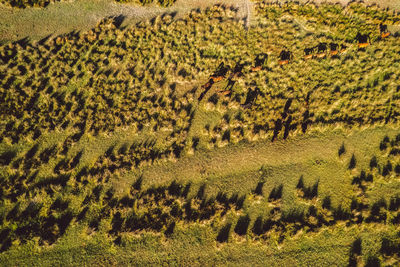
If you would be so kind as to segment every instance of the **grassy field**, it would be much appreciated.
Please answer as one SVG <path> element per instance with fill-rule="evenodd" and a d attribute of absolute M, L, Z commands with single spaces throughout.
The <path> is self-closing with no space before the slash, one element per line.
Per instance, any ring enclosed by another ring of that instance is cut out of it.
<path fill-rule="evenodd" d="M 71 32 L 37 41 L 23 40 L 3 44 L 0 49 L 0 264 L 5 266 L 34 265 L 237 265 L 241 264 L 266 265 L 370 266 L 399 264 L 400 182 L 400 147 L 399 108 L 400 46 L 397 34 L 382 39 L 379 29 L 380 22 L 394 28 L 400 24 L 398 13 L 354 2 L 344 7 L 337 4 L 306 5 L 291 3 L 284 6 L 256 0 L 249 26 L 236 7 L 218 5 L 185 13 L 167 13 L 132 25 L 118 17 L 102 19 L 94 28 Z M 318 46 L 326 42 L 330 50 L 315 52 L 314 59 L 305 59 L 303 49 Z M 371 43 L 365 48 L 358 48 L 357 33 L 370 33 Z M 293 55 L 285 65 L 279 53 L 288 49 Z M 48 8 L 83 4 L 83 2 L 52 4 Z M 342 50 L 336 53 L 331 44 L 340 46 Z M 87 13 L 91 6 L 102 7 L 87 1 Z"/>
<path fill-rule="evenodd" d="M 55 36 L 73 31 L 86 31 L 96 26 L 99 21 L 105 17 L 122 15 L 125 19 L 122 25 L 135 25 L 138 21 L 146 20 L 165 13 L 170 13 L 177 12 L 177 17 L 180 17 L 194 9 L 212 6 L 217 1 L 211 0 L 178 0 L 173 6 L 167 7 L 163 7 L 153 4 L 141 6 L 131 2 L 122 3 L 112 0 L 78 0 L 74 1 L 58 1 L 49 5 L 45 8 L 28 8 L 22 9 L 12 8 L 5 5 L 0 5 L 0 44 L 19 40 L 26 37 L 35 41 L 50 35 Z M 246 11 L 245 1 L 225 0 L 218 2 L 223 4 L 232 5 L 240 9 L 239 17 L 245 16 Z"/>

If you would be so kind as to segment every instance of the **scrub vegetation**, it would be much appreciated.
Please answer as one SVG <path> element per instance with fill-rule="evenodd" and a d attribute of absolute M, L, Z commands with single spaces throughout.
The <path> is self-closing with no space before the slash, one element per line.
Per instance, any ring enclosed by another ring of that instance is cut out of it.
<path fill-rule="evenodd" d="M 0 261 L 4 265 L 44 264 L 91 265 L 152 264 L 203 265 L 234 263 L 273 265 L 398 265 L 400 261 L 400 190 L 400 84 L 400 43 L 397 34 L 389 34 L 385 27 L 400 24 L 400 14 L 354 1 L 345 7 L 337 4 L 275 4 L 255 0 L 251 27 L 237 17 L 237 8 L 220 5 L 193 11 L 181 18 L 169 13 L 122 28 L 122 17 L 105 18 L 89 31 L 74 32 L 33 42 L 25 39 L 0 46 Z"/>

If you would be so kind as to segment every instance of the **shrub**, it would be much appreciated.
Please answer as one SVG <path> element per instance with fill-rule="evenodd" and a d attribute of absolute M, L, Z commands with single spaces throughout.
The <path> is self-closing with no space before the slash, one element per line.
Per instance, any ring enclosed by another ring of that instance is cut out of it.
<path fill-rule="evenodd" d="M 300 209 L 296 208 L 291 208 L 291 209 L 285 212 L 283 212 L 281 219 L 283 222 L 290 223 L 304 223 L 304 211 Z"/>
<path fill-rule="evenodd" d="M 337 220 L 346 220 L 350 218 L 350 214 L 343 208 L 341 204 L 335 209 L 334 208 L 333 215 L 334 219 Z"/>
<path fill-rule="evenodd" d="M 114 215 L 112 219 L 111 225 L 112 223 L 112 228 L 110 232 L 110 233 L 115 234 L 121 231 L 124 223 L 124 219 L 122 217 L 120 212 L 118 210 Z"/>
<path fill-rule="evenodd" d="M 304 198 L 308 199 L 312 199 L 318 196 L 318 194 L 319 180 L 317 180 L 315 184 L 309 187 L 305 187 L 303 190 L 304 194 Z"/>
<path fill-rule="evenodd" d="M 174 202 L 171 207 L 171 211 L 170 213 L 173 217 L 180 218 L 181 220 L 183 213 L 182 209 L 181 207 L 179 203 L 180 202 L 175 201 Z"/>
<path fill-rule="evenodd" d="M 338 155 L 339 157 L 345 153 L 346 151 L 344 144 L 343 142 L 338 151 Z"/>
<path fill-rule="evenodd" d="M 119 202 L 121 206 L 126 207 L 133 207 L 134 203 L 134 199 L 129 197 L 129 195 L 125 195 L 125 196 L 121 198 Z"/>
<path fill-rule="evenodd" d="M 170 195 L 177 196 L 177 197 L 181 195 L 182 191 L 182 185 L 177 183 L 175 180 L 174 181 L 173 180 L 168 188 L 168 192 Z"/>
<path fill-rule="evenodd" d="M 222 227 L 217 236 L 217 241 L 221 243 L 226 242 L 228 242 L 229 237 L 230 233 L 230 230 L 232 225 L 231 223 L 227 223 L 226 225 Z"/>
<path fill-rule="evenodd" d="M 113 243 L 118 246 L 120 246 L 122 243 L 122 237 L 121 236 L 117 236 L 114 240 Z"/>
<path fill-rule="evenodd" d="M 370 161 L 370 169 L 376 168 L 378 165 L 377 159 L 376 156 L 373 156 Z"/>
<path fill-rule="evenodd" d="M 301 175 L 298 182 L 296 186 L 297 189 L 304 189 L 304 186 L 303 175 Z"/>
<path fill-rule="evenodd" d="M 182 193 L 182 197 L 187 198 L 188 195 L 191 187 L 191 183 L 190 182 L 186 184 L 184 189 Z"/>
<path fill-rule="evenodd" d="M 135 182 L 132 186 L 135 190 L 140 191 L 141 191 L 142 187 L 143 178 L 141 175 Z"/>
<path fill-rule="evenodd" d="M 252 231 L 255 235 L 260 235 L 264 233 L 263 228 L 263 220 L 262 216 L 259 216 L 255 221 L 253 226 Z"/>
<path fill-rule="evenodd" d="M 261 181 L 260 183 L 259 181 L 254 191 L 255 194 L 259 195 L 263 195 L 263 187 L 265 182 Z"/>
<path fill-rule="evenodd" d="M 99 201 L 100 197 L 104 187 L 102 186 L 104 185 L 97 185 L 97 186 L 93 188 L 92 193 L 95 198 L 96 201 Z"/>
<path fill-rule="evenodd" d="M 387 142 L 381 141 L 379 147 L 381 151 L 388 149 L 387 148 Z"/>
<path fill-rule="evenodd" d="M 239 210 L 243 208 L 244 202 L 246 197 L 247 196 L 243 195 L 237 199 L 236 204 L 236 210 Z"/>
<path fill-rule="evenodd" d="M 239 235 L 245 235 L 247 233 L 248 227 L 250 223 L 250 217 L 248 215 L 244 215 L 239 218 L 237 223 L 234 229 L 235 232 Z"/>
<path fill-rule="evenodd" d="M 50 208 L 50 209 L 62 211 L 67 209 L 69 205 L 69 201 L 66 201 L 61 198 L 62 197 L 57 197 L 57 198 L 53 203 Z"/>
<path fill-rule="evenodd" d="M 7 221 L 16 220 L 18 217 L 20 210 L 20 204 L 18 201 L 14 206 L 8 213 L 6 217 L 6 219 Z"/>
<path fill-rule="evenodd" d="M 174 232 L 174 231 L 176 224 L 174 220 L 173 222 L 171 222 L 164 233 L 167 236 L 171 236 Z"/>
<path fill-rule="evenodd" d="M 9 165 L 14 158 L 16 157 L 17 153 L 15 151 L 11 150 L 9 151 L 3 152 L 0 156 L 0 165 Z"/>
<path fill-rule="evenodd" d="M 395 254 L 396 253 L 400 253 L 400 244 L 393 241 L 385 237 L 383 237 L 381 241 L 381 247 L 380 252 L 386 256 L 391 256 Z"/>
<path fill-rule="evenodd" d="M 372 222 L 370 221 L 377 222 L 381 222 L 386 220 L 386 216 L 387 217 L 385 212 L 382 212 L 382 209 L 386 209 L 387 207 L 386 201 L 382 198 L 381 199 L 372 204 L 372 205 L 370 209 L 370 214 L 368 218 L 367 217 L 367 222 Z"/>
<path fill-rule="evenodd" d="M 199 189 L 196 196 L 198 199 L 203 199 L 205 196 L 205 190 L 206 186 L 207 185 L 203 184 L 199 187 Z"/>
<path fill-rule="evenodd" d="M 283 184 L 280 185 L 275 187 L 274 187 L 270 193 L 268 200 L 270 201 L 274 201 L 282 198 L 283 186 Z"/>
<path fill-rule="evenodd" d="M 368 256 L 365 266 L 366 267 L 377 267 L 381 266 L 381 263 L 378 257 L 374 256 Z"/>
<path fill-rule="evenodd" d="M 389 175 L 390 173 L 393 169 L 391 162 L 388 160 L 387 164 L 383 167 L 382 171 L 382 175 L 385 176 Z"/>
<path fill-rule="evenodd" d="M 396 164 L 395 168 L 394 169 L 395 173 L 398 175 L 400 175 L 400 164 Z"/>
<path fill-rule="evenodd" d="M 58 224 L 60 231 L 61 236 L 66 230 L 73 218 L 73 213 L 70 211 L 66 211 L 66 212 L 62 214 L 58 221 Z"/>
<path fill-rule="evenodd" d="M 90 208 L 86 206 L 86 207 L 83 208 L 81 212 L 77 215 L 77 221 L 83 221 L 81 220 L 85 219 L 87 213 L 89 209 Z"/>
<path fill-rule="evenodd" d="M 397 211 L 400 207 L 400 196 L 398 195 L 394 196 L 392 196 L 390 200 L 389 206 L 389 210 L 392 211 Z"/>
<path fill-rule="evenodd" d="M 327 209 L 329 210 L 331 207 L 331 200 L 330 196 L 326 196 L 326 198 L 325 196 L 322 202 L 322 208 Z"/>
<path fill-rule="evenodd" d="M 362 243 L 361 238 L 358 238 L 352 243 L 350 251 L 350 255 L 361 255 L 362 247 Z"/>
<path fill-rule="evenodd" d="M 40 145 L 36 144 L 26 153 L 25 158 L 25 159 L 29 159 L 33 158 L 38 151 L 39 150 L 39 146 Z"/>
<path fill-rule="evenodd" d="M 218 193 L 216 197 L 216 200 L 222 204 L 228 205 L 229 203 L 229 199 L 226 193 L 225 193 L 221 191 L 219 192 Z"/>
<path fill-rule="evenodd" d="M 351 158 L 349 163 L 349 167 L 348 167 L 350 170 L 355 168 L 356 166 L 356 159 L 354 153 Z"/>

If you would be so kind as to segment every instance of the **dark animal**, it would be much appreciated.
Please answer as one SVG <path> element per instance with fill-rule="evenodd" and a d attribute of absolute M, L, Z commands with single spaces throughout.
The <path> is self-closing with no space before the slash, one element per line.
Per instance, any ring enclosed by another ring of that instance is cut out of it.
<path fill-rule="evenodd" d="M 379 26 L 380 30 L 381 36 L 382 39 L 387 38 L 390 34 L 390 32 L 388 32 L 387 25 L 381 23 Z"/>
<path fill-rule="evenodd" d="M 209 80 L 206 84 L 201 87 L 202 88 L 202 92 L 199 97 L 197 101 L 201 101 L 204 97 L 207 92 L 211 89 L 214 83 L 222 80 L 226 75 L 230 69 L 229 65 L 225 66 L 226 65 L 222 62 L 221 62 L 216 71 L 211 75 Z"/>
<path fill-rule="evenodd" d="M 292 53 L 290 51 L 286 50 L 282 50 L 279 57 L 280 59 L 278 63 L 281 65 L 284 65 L 289 63 L 289 62 L 293 57 Z"/>
<path fill-rule="evenodd" d="M 347 46 L 345 44 L 341 44 L 340 47 L 340 53 L 342 54 L 347 52 Z"/>
<path fill-rule="evenodd" d="M 314 55 L 313 56 L 315 48 L 313 46 L 312 48 L 308 48 L 304 49 L 304 58 L 305 60 L 312 59 Z"/>
<path fill-rule="evenodd" d="M 226 75 L 230 68 L 229 66 L 225 66 L 225 65 L 222 61 L 221 63 L 217 69 L 214 73 L 210 78 L 211 79 L 215 82 L 217 82 L 223 79 Z"/>
<path fill-rule="evenodd" d="M 207 92 L 211 89 L 213 84 L 214 84 L 214 80 L 210 78 L 208 82 L 204 85 L 200 88 L 202 88 L 202 92 L 199 97 L 198 100 L 199 101 L 201 101 L 204 97 Z"/>
<path fill-rule="evenodd" d="M 324 58 L 326 57 L 327 45 L 326 43 L 320 43 L 316 46 L 317 52 L 317 57 L 320 58 Z"/>
<path fill-rule="evenodd" d="M 243 75 L 243 73 L 242 72 L 245 65 L 244 63 L 237 63 L 233 69 L 232 71 L 231 78 L 239 77 Z"/>
<path fill-rule="evenodd" d="M 358 42 L 358 48 L 361 49 L 365 48 L 365 47 L 369 46 L 370 42 L 370 34 L 362 34 L 358 33 L 356 37 L 356 39 Z"/>
<path fill-rule="evenodd" d="M 330 54 L 333 58 L 333 56 L 337 56 L 339 52 L 338 49 L 339 51 L 339 45 L 335 43 L 330 43 Z"/>
<path fill-rule="evenodd" d="M 233 69 L 231 74 L 228 80 L 228 83 L 224 91 L 219 92 L 218 94 L 221 95 L 228 95 L 230 94 L 233 87 L 236 82 L 236 79 L 239 77 L 243 75 L 242 71 L 245 65 L 244 63 L 237 63 Z"/>
<path fill-rule="evenodd" d="M 257 55 L 256 60 L 255 58 L 255 63 L 254 67 L 251 68 L 252 71 L 258 71 L 262 69 L 263 65 L 267 62 L 268 58 L 268 55 L 264 53 Z"/>
<path fill-rule="evenodd" d="M 249 108 L 254 102 L 260 94 L 261 92 L 259 88 L 257 87 L 254 89 L 250 89 L 248 93 L 245 101 L 241 106 L 244 108 Z"/>

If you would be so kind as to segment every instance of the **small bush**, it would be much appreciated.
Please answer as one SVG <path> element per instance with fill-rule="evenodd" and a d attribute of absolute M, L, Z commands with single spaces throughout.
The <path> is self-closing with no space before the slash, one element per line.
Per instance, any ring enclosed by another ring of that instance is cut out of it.
<path fill-rule="evenodd" d="M 247 233 L 248 227 L 250 223 L 250 217 L 248 215 L 244 215 L 239 218 L 237 223 L 234 229 L 235 232 L 239 235 L 245 235 Z"/>
<path fill-rule="evenodd" d="M 378 165 L 377 159 L 376 156 L 373 156 L 370 161 L 370 169 L 376 168 Z"/>
<path fill-rule="evenodd" d="M 0 156 L 0 165 L 9 165 L 16 156 L 18 154 L 14 151 L 5 151 L 7 152 L 3 152 Z"/>
<path fill-rule="evenodd" d="M 271 201 L 275 201 L 281 199 L 282 197 L 283 188 L 283 184 L 282 184 L 278 186 L 273 188 L 271 192 L 270 193 L 268 200 Z"/>
<path fill-rule="evenodd" d="M 343 142 L 338 151 L 338 155 L 339 157 L 345 153 L 346 151 L 344 144 Z"/>
<path fill-rule="evenodd" d="M 327 209 L 329 210 L 331 207 L 331 200 L 330 196 L 326 196 L 326 198 L 325 196 L 322 202 L 322 208 Z"/>
<path fill-rule="evenodd" d="M 187 198 L 188 195 L 191 187 L 191 183 L 189 183 L 191 182 L 187 183 L 182 193 L 182 197 Z"/>
<path fill-rule="evenodd" d="M 61 236 L 66 230 L 73 218 L 73 213 L 70 211 L 66 211 L 66 212 L 62 214 L 58 221 L 58 224 L 60 231 Z"/>
<path fill-rule="evenodd" d="M 203 184 L 199 187 L 199 189 L 196 196 L 198 199 L 204 199 L 205 195 L 205 190 L 206 186 L 207 185 Z"/>
<path fill-rule="evenodd" d="M 395 169 L 394 167 L 394 172 L 395 170 L 396 175 L 400 175 L 400 164 L 396 164 Z"/>
<path fill-rule="evenodd" d="M 141 191 L 142 187 L 143 178 L 141 175 L 135 182 L 132 186 L 135 190 L 140 191 Z"/>
<path fill-rule="evenodd" d="M 304 198 L 308 199 L 312 199 L 317 197 L 318 195 L 319 180 L 317 180 L 315 184 L 309 187 L 305 187 L 303 190 L 304 196 Z"/>
<path fill-rule="evenodd" d="M 58 197 L 53 203 L 50 208 L 50 209 L 62 211 L 67 209 L 69 205 L 69 201 L 66 201 L 64 200 L 60 197 Z"/>
<path fill-rule="evenodd" d="M 354 153 L 351 158 L 349 163 L 349 167 L 348 167 L 350 170 L 355 168 L 356 166 L 356 159 Z"/>
<path fill-rule="evenodd" d="M 29 159 L 33 158 L 38 151 L 39 150 L 39 146 L 40 145 L 36 144 L 26 153 L 25 158 L 27 159 Z"/>
<path fill-rule="evenodd" d="M 350 255 L 361 255 L 362 247 L 362 243 L 361 238 L 358 238 L 352 243 L 350 251 Z"/>
<path fill-rule="evenodd" d="M 255 194 L 258 195 L 263 195 L 263 187 L 265 182 L 261 181 L 260 183 L 259 181 L 254 191 Z"/>
<path fill-rule="evenodd" d="M 243 195 L 237 199 L 236 204 L 236 210 L 239 210 L 243 208 L 244 202 L 246 197 L 247 196 Z"/>
<path fill-rule="evenodd" d="M 167 236 L 171 236 L 174 232 L 176 224 L 174 220 L 173 222 L 171 222 L 164 233 Z"/>
<path fill-rule="evenodd" d="M 115 234 L 121 231 L 123 226 L 124 220 L 122 217 L 120 212 L 119 211 L 115 213 L 112 219 L 111 225 L 112 223 L 112 228 L 110 232 L 111 233 Z"/>
<path fill-rule="evenodd" d="M 335 209 L 334 208 L 333 215 L 333 216 L 335 220 L 348 220 L 346 219 L 350 218 L 350 214 L 343 208 L 341 204 Z"/>
<path fill-rule="evenodd" d="M 298 182 L 296 186 L 297 189 L 304 189 L 304 186 L 303 175 L 301 175 Z"/>
<path fill-rule="evenodd" d="M 168 193 L 171 195 L 176 196 L 180 196 L 182 192 L 182 185 L 178 184 L 174 179 L 174 182 L 173 180 L 168 188 Z"/>
<path fill-rule="evenodd" d="M 377 267 L 381 266 L 381 263 L 378 257 L 374 256 L 368 256 L 367 261 L 365 265 L 365 267 Z"/>
<path fill-rule="evenodd" d="M 217 236 L 217 241 L 221 243 L 226 242 L 228 242 L 229 237 L 230 233 L 230 230 L 232 225 L 231 223 L 227 223 L 226 225 L 222 227 Z"/>
<path fill-rule="evenodd" d="M 383 237 L 381 243 L 381 247 L 380 252 L 386 256 L 392 256 L 396 253 L 400 253 L 400 244 L 389 239 L 385 237 Z"/>
<path fill-rule="evenodd" d="M 263 220 L 262 216 L 259 216 L 255 221 L 253 226 L 252 231 L 255 235 L 260 235 L 264 233 L 263 228 Z"/>
<path fill-rule="evenodd" d="M 391 162 L 388 160 L 387 164 L 383 167 L 382 171 L 382 175 L 385 176 L 389 175 L 390 173 L 393 169 Z"/>
<path fill-rule="evenodd" d="M 283 222 L 290 223 L 304 223 L 304 211 L 296 208 L 293 208 L 283 213 L 281 219 Z"/>
<path fill-rule="evenodd" d="M 391 197 L 389 205 L 389 210 L 392 211 L 397 211 L 400 207 L 400 196 L 398 195 Z"/>

